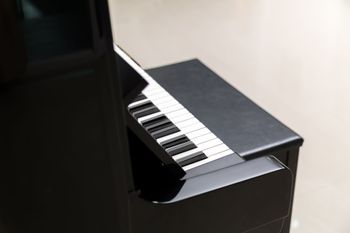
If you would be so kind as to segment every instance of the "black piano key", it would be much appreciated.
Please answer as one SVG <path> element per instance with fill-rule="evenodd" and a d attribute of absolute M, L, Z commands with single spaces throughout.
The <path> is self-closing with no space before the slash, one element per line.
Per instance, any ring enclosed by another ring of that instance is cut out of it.
<path fill-rule="evenodd" d="M 132 101 L 134 102 L 139 101 L 147 98 L 146 97 L 146 96 L 142 94 L 140 94 Z"/>
<path fill-rule="evenodd" d="M 165 119 L 167 119 L 164 114 L 160 114 L 162 115 L 157 116 L 159 117 L 153 118 L 152 119 L 142 122 L 142 126 L 145 128 L 146 128 L 154 124 L 156 124 L 156 123 Z"/>
<path fill-rule="evenodd" d="M 185 137 L 185 135 L 181 134 L 183 135 L 178 135 L 174 137 L 171 137 L 171 138 L 160 143 L 159 143 L 163 148 L 163 146 L 168 144 L 172 142 L 181 138 Z"/>
<path fill-rule="evenodd" d="M 183 136 L 176 138 L 173 140 L 172 141 L 161 144 L 161 146 L 165 149 L 175 146 L 182 143 L 190 141 L 184 134 Z"/>
<path fill-rule="evenodd" d="M 181 131 L 174 125 L 170 125 L 170 126 L 154 132 L 150 134 L 156 139 L 160 138 L 161 137 L 167 136 L 167 135 L 175 133 Z"/>
<path fill-rule="evenodd" d="M 154 106 L 149 107 L 133 113 L 133 115 L 135 118 L 139 118 L 145 116 L 158 112 L 159 112 L 159 109 L 157 107 L 153 105 Z"/>
<path fill-rule="evenodd" d="M 165 124 L 172 123 L 168 118 L 165 117 L 161 119 L 157 119 L 157 121 L 156 121 L 152 124 L 147 126 L 147 127 L 144 128 L 149 131 L 155 129 L 153 128 L 157 128 L 157 127 Z"/>
<path fill-rule="evenodd" d="M 162 124 L 159 124 L 153 127 L 148 127 L 148 130 L 146 129 L 149 133 L 152 133 L 162 129 L 170 126 L 174 124 L 169 120 L 166 121 L 163 121 Z"/>
<path fill-rule="evenodd" d="M 153 106 L 155 105 L 150 101 L 148 101 L 143 104 L 136 107 L 134 107 L 130 109 L 129 108 L 129 112 L 134 113 Z"/>
<path fill-rule="evenodd" d="M 187 142 L 177 145 L 167 149 L 166 150 L 169 155 L 173 156 L 180 153 L 193 149 L 197 148 L 197 146 L 190 141 L 187 141 Z"/>
<path fill-rule="evenodd" d="M 185 158 L 186 159 L 180 160 L 178 161 L 179 165 L 183 167 L 190 164 L 200 161 L 207 158 L 207 156 L 202 152 L 197 152 L 190 156 Z"/>
<path fill-rule="evenodd" d="M 152 119 L 150 122 L 146 121 L 148 122 L 143 122 L 142 124 L 146 130 L 150 130 L 150 129 L 158 126 L 168 122 L 172 122 L 164 115 L 162 114 L 156 118 Z"/>

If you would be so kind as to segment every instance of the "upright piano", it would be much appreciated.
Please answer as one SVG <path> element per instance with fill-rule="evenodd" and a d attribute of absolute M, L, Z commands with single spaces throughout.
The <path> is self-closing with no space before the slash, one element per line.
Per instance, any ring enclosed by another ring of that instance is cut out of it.
<path fill-rule="evenodd" d="M 19 67 L 26 67 L 22 72 L 0 72 L 8 75 L 0 80 L 0 139 L 0 180 L 2 188 L 0 194 L 0 231 L 7 233 L 81 232 L 88 233 L 213 233 L 289 233 L 299 149 L 303 142 L 302 138 L 253 102 L 196 59 L 145 70 L 112 40 L 107 1 L 87 0 L 67 1 L 18 0 L 15 10 L 18 20 L 13 26 L 19 25 L 17 36 L 22 35 L 21 39 L 15 42 L 26 48 L 12 57 L 21 56 Z"/>

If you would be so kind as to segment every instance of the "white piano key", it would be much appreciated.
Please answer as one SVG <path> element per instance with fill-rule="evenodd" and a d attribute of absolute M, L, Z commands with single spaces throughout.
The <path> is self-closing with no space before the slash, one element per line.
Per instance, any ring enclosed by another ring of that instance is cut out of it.
<path fill-rule="evenodd" d="M 206 128 L 204 128 L 199 130 L 186 134 L 187 137 L 191 140 L 197 137 L 210 133 L 210 130 Z"/>
<path fill-rule="evenodd" d="M 183 135 L 183 134 L 181 131 L 179 132 L 165 136 L 157 139 L 158 144 L 161 144 L 167 141 Z"/>
<path fill-rule="evenodd" d="M 145 90 L 141 92 L 145 95 L 145 96 L 150 97 L 161 94 L 162 93 L 167 93 L 164 89 L 160 88 L 156 88 L 156 89 L 149 90 L 145 91 Z"/>
<path fill-rule="evenodd" d="M 189 119 L 193 119 L 195 117 L 191 114 L 187 114 L 183 115 L 175 117 L 168 117 L 170 121 L 171 120 L 175 125 L 178 123 Z"/>
<path fill-rule="evenodd" d="M 176 100 L 172 100 L 158 104 L 154 103 L 160 110 L 161 108 L 161 110 L 166 108 L 169 107 L 175 106 L 175 105 L 183 107 L 183 106 L 179 104 Z"/>
<path fill-rule="evenodd" d="M 201 149 L 203 151 L 207 150 L 207 149 L 221 145 L 221 144 L 224 145 L 222 141 L 220 139 L 216 138 L 216 139 L 211 140 L 197 145 L 197 147 Z"/>
<path fill-rule="evenodd" d="M 208 148 L 210 149 L 203 150 L 204 154 L 208 157 L 212 156 L 212 155 L 225 151 L 230 149 L 224 144 L 220 144 L 220 145 L 214 147 Z"/>
<path fill-rule="evenodd" d="M 160 112 L 156 112 L 158 113 L 149 114 L 151 115 L 144 116 L 138 119 L 138 122 L 142 124 L 144 122 L 148 120 L 154 119 L 155 118 L 163 114 Z"/>
<path fill-rule="evenodd" d="M 197 145 L 217 138 L 213 133 L 209 133 L 207 134 L 206 134 L 202 136 L 195 138 L 192 139 L 192 142 Z"/>
<path fill-rule="evenodd" d="M 179 128 L 179 129 L 189 126 L 193 125 L 199 122 L 196 118 L 191 118 L 191 119 L 180 122 L 175 125 Z"/>
<path fill-rule="evenodd" d="M 138 101 L 137 101 L 130 104 L 128 106 L 129 110 L 131 108 L 137 107 L 151 100 L 147 99 L 143 99 Z"/>
<path fill-rule="evenodd" d="M 165 92 L 165 89 L 158 84 L 154 82 L 154 83 L 151 84 L 146 86 L 143 90 L 142 93 L 151 93 L 156 90 L 164 90 Z"/>
<path fill-rule="evenodd" d="M 193 148 L 195 149 L 192 149 L 188 151 L 183 152 L 174 156 L 173 157 L 174 160 L 177 161 L 184 158 L 189 156 L 195 153 L 200 152 L 202 151 L 198 148 Z"/>
<path fill-rule="evenodd" d="M 223 151 L 221 152 L 210 156 L 209 158 L 214 157 L 215 159 L 223 157 L 234 153 L 235 152 L 230 149 L 229 149 L 225 151 Z"/>
<path fill-rule="evenodd" d="M 199 166 L 210 162 L 215 160 L 226 156 L 230 156 L 234 154 L 235 153 L 231 150 L 227 150 L 222 152 L 209 157 L 203 160 L 187 165 L 182 168 L 186 171 L 187 171 L 194 168 Z"/>
<path fill-rule="evenodd" d="M 149 91 L 157 89 L 165 89 L 154 80 L 153 81 L 153 82 L 146 86 L 147 87 L 142 90 L 145 91 Z"/>
<path fill-rule="evenodd" d="M 153 103 L 154 104 L 156 105 L 171 101 L 172 101 L 176 100 L 170 96 L 166 96 L 166 97 L 158 99 L 150 99 Z"/>
<path fill-rule="evenodd" d="M 167 114 L 171 113 L 175 111 L 178 111 L 184 109 L 184 107 L 180 105 L 174 105 L 169 107 L 163 108 L 159 108 L 157 105 L 158 109 L 160 109 L 163 113 Z"/>
<path fill-rule="evenodd" d="M 169 93 L 160 86 L 156 86 L 158 87 L 153 87 L 150 89 L 145 89 L 141 92 L 144 94 L 149 96 L 156 95 L 158 93 Z"/>
<path fill-rule="evenodd" d="M 172 97 L 166 92 L 159 92 L 161 93 L 157 93 L 154 95 L 144 95 L 152 101 L 159 99 L 161 99 L 167 97 Z"/>
<path fill-rule="evenodd" d="M 173 112 L 166 114 L 169 119 L 174 118 L 178 116 L 180 116 L 190 114 L 192 115 L 189 111 L 185 109 L 181 109 L 181 110 Z"/>
<path fill-rule="evenodd" d="M 184 133 L 187 134 L 192 132 L 198 130 L 205 128 L 205 126 L 201 123 L 199 122 L 193 125 L 181 128 L 177 127 Z"/>

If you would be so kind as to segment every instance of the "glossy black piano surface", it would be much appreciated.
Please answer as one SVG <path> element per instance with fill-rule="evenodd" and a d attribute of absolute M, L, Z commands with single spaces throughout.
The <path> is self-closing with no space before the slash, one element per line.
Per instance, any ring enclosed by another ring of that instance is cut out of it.
<path fill-rule="evenodd" d="M 146 97 L 153 100 L 140 108 L 129 108 L 134 103 L 145 98 L 139 92 L 145 92 L 147 83 L 143 69 L 138 70 L 115 53 L 113 48 L 107 1 L 81 0 L 71 4 L 64 1 L 18 0 L 17 7 L 22 38 L 15 40 L 19 49 L 22 45 L 27 49 L 21 52 L 21 67 L 26 67 L 25 71 L 5 72 L 11 76 L 0 78 L 0 185 L 0 231 L 6 233 L 116 233 L 210 233 L 214 232 L 223 233 L 289 233 L 290 222 L 299 148 L 303 142 L 300 137 L 223 80 L 198 60 L 192 60 L 148 70 L 151 78 L 158 82 L 163 89 L 173 97 L 181 106 L 168 105 L 151 98 L 152 93 Z M 144 120 L 169 108 L 173 109 L 165 117 L 151 123 Z M 26 12 L 24 4 L 35 4 L 44 14 L 35 15 Z M 187 119 L 189 113 L 194 116 Z M 179 136 L 175 141 L 173 135 Z"/>
<path fill-rule="evenodd" d="M 137 217 L 136 222 L 148 223 L 149 228 L 136 228 L 140 232 L 162 231 L 175 232 L 181 230 L 175 227 L 173 231 L 165 228 L 177 221 L 191 225 L 190 229 L 194 232 L 210 232 L 214 230 L 210 226 L 214 224 L 219 232 L 242 232 L 256 228 L 250 232 L 289 232 L 289 226 L 294 185 L 298 155 L 298 149 L 302 143 L 302 138 L 296 134 L 223 80 L 198 60 L 191 60 L 185 62 L 148 70 L 150 75 L 188 110 L 243 159 L 238 160 L 233 157 L 227 156 L 188 171 L 180 182 L 172 182 L 170 178 L 165 182 L 158 172 L 162 173 L 160 166 L 151 169 L 156 172 L 137 173 L 147 162 L 147 156 L 154 157 L 155 152 L 148 144 L 147 149 L 142 147 L 149 140 L 153 139 L 146 133 L 136 136 L 140 132 L 129 132 L 130 141 L 137 144 L 131 148 L 142 148 L 143 153 L 136 149 L 131 149 L 131 155 L 134 160 L 136 186 L 140 188 L 141 193 L 130 203 L 135 203 L 134 210 Z M 267 174 L 279 176 L 280 180 L 275 180 L 268 176 L 261 175 L 262 161 L 270 163 Z M 162 217 L 162 224 L 157 221 L 142 214 L 151 211 Z M 216 192 L 226 194 L 230 200 L 225 200 L 222 204 L 223 196 L 217 199 Z M 186 213 L 181 213 L 182 207 L 186 205 Z M 221 181 L 230 185 L 220 187 Z M 235 203 L 227 211 L 228 203 Z M 228 215 L 237 220 L 226 219 Z M 212 214 L 216 216 L 215 222 L 212 218 Z M 256 182 L 260 183 L 260 187 L 255 186 Z M 271 154 L 275 157 L 265 157 Z M 256 220 L 250 222 L 249 218 Z M 145 136 L 145 140 L 139 139 Z M 191 216 L 196 216 L 191 220 Z M 153 204 L 146 203 L 151 201 Z"/>

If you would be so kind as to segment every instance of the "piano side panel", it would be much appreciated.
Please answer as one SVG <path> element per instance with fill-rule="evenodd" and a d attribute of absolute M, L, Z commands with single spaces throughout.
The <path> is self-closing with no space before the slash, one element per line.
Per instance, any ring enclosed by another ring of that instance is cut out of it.
<path fill-rule="evenodd" d="M 2 189 L 0 193 L 0 225 L 10 232 L 23 233 L 74 233 L 100 233 L 129 232 L 127 194 L 133 187 L 129 166 L 125 123 L 121 89 L 114 52 L 107 0 L 57 1 L 31 1 L 27 4 L 29 13 L 34 9 L 40 9 L 40 14 L 34 17 L 24 17 L 22 23 L 24 33 L 19 35 L 21 41 L 25 40 L 27 55 L 27 68 L 23 77 L 0 87 L 0 183 Z M 23 61 L 23 57 L 11 61 Z M 19 3 L 23 1 L 11 1 L 11 3 Z"/>
<path fill-rule="evenodd" d="M 87 71 L 75 70 L 60 76 L 49 77 L 45 80 L 2 88 L 0 94 L 0 136 L 4 141 L 0 140 L 0 167 L 0 182 L 5 189 L 0 195 L 0 215 L 4 217 L 0 220 L 8 228 L 19 233 L 65 232 L 70 233 L 83 232 L 87 233 L 108 232 L 127 232 L 127 194 L 125 165 L 122 156 L 126 157 L 125 150 L 124 128 L 122 114 L 115 115 L 113 109 L 122 106 L 121 99 L 115 107 L 109 83 L 109 77 L 106 73 L 107 67 L 101 62 L 97 64 L 91 64 Z"/>
<path fill-rule="evenodd" d="M 286 149 L 287 158 L 287 162 L 286 167 L 287 165 L 292 172 L 293 176 L 292 198 L 291 201 L 291 207 L 293 207 L 294 195 L 295 191 L 295 187 L 297 176 L 297 167 L 299 155 L 299 149 L 298 147 L 294 147 L 287 150 Z M 290 231 L 290 227 L 292 216 L 293 208 L 291 208 L 289 216 L 286 220 L 283 226 L 282 232 L 280 233 L 289 233 Z"/>
<path fill-rule="evenodd" d="M 297 177 L 297 167 L 299 155 L 299 147 L 295 146 L 295 147 L 284 148 L 284 149 L 278 151 L 274 151 L 273 154 L 276 158 L 289 168 L 292 173 L 293 177 L 292 197 L 291 206 L 293 207 L 294 195 L 295 186 Z M 289 216 L 285 220 L 282 229 L 281 233 L 289 233 L 290 231 L 290 225 L 292 217 L 292 212 L 293 208 L 292 207 Z"/>
<path fill-rule="evenodd" d="M 166 232 L 170 233 L 181 232 L 185 233 L 194 232 L 208 233 L 215 232 L 225 233 L 238 232 L 243 232 L 254 229 L 274 221 L 281 220 L 288 216 L 290 203 L 290 192 L 292 180 L 288 170 L 283 169 L 269 172 L 265 175 L 259 175 L 242 181 L 201 194 L 184 199 L 177 197 L 174 198 L 175 202 L 155 203 L 140 198 L 138 193 L 134 193 L 130 195 L 132 230 L 133 233 L 157 233 Z M 226 169 L 199 177 L 189 179 L 190 186 L 185 183 L 182 188 L 189 189 L 181 193 L 193 192 L 195 188 L 204 189 L 202 181 L 207 179 L 208 185 L 215 185 L 215 179 L 220 183 L 224 180 L 228 180 L 244 173 L 245 172 L 236 170 L 244 167 L 246 171 L 252 172 L 253 168 L 243 163 Z M 234 176 L 235 172 L 230 175 L 226 171 L 238 171 Z M 273 230 L 277 226 L 271 226 Z M 259 233 L 267 231 L 256 231 Z"/>

